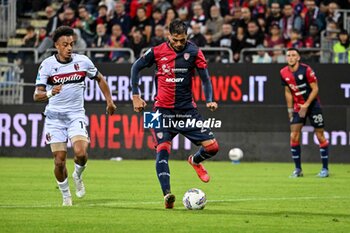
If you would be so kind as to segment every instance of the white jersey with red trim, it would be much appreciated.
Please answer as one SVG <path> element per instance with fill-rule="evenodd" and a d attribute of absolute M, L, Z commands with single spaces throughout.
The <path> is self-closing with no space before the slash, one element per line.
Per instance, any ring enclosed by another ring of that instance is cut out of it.
<path fill-rule="evenodd" d="M 84 99 L 85 81 L 85 77 L 92 79 L 97 76 L 98 70 L 87 56 L 78 54 L 72 54 L 72 60 L 66 63 L 63 63 L 57 60 L 56 55 L 51 56 L 47 58 L 41 63 L 36 80 L 36 86 L 45 86 L 47 91 L 51 90 L 53 86 L 63 84 L 60 94 L 55 95 L 50 98 L 45 111 L 60 112 L 64 111 L 67 112 L 84 110 Z"/>

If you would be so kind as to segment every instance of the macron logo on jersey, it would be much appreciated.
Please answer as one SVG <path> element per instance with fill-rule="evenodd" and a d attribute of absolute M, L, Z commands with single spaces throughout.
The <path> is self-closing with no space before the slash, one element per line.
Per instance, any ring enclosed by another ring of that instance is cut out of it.
<path fill-rule="evenodd" d="M 66 74 L 62 74 L 49 77 L 49 83 L 55 85 L 69 83 L 76 83 L 84 81 L 86 74 L 86 72 L 85 71 L 81 71 L 79 72 L 75 72 Z"/>
<path fill-rule="evenodd" d="M 176 83 L 183 82 L 184 78 L 166 78 L 166 82 L 172 83 Z"/>

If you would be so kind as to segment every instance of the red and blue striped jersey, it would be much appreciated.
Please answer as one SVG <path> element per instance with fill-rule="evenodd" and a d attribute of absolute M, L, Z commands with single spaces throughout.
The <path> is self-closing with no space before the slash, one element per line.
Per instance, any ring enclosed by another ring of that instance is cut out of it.
<path fill-rule="evenodd" d="M 155 98 L 155 107 L 174 109 L 187 109 L 196 108 L 196 104 L 194 101 L 192 94 L 192 80 L 195 73 L 195 69 L 207 69 L 207 62 L 201 50 L 196 45 L 191 42 L 187 42 L 186 46 L 182 51 L 178 52 L 173 49 L 168 42 L 165 42 L 148 50 L 137 62 L 142 64 L 139 66 L 146 67 L 151 67 L 154 63 L 156 64 L 155 83 L 157 92 Z M 137 94 L 134 89 L 132 93 Z"/>
<path fill-rule="evenodd" d="M 311 67 L 305 64 L 300 63 L 298 69 L 294 72 L 291 71 L 288 66 L 286 66 L 280 70 L 281 80 L 283 86 L 288 86 L 291 92 L 293 97 L 294 107 L 294 111 L 299 111 L 300 109 L 299 104 L 304 104 L 307 100 L 312 90 L 309 83 L 317 82 L 317 78 L 314 72 Z M 311 104 L 315 104 L 319 105 L 319 99 L 320 98 L 316 97 Z"/>

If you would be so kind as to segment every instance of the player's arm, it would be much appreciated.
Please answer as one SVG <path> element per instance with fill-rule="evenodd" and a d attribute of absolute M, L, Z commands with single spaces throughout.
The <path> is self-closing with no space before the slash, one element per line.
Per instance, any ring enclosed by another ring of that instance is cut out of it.
<path fill-rule="evenodd" d="M 199 75 L 201 79 L 205 96 L 206 100 L 206 105 L 211 111 L 215 111 L 218 107 L 217 103 L 215 102 L 213 102 L 213 94 L 211 81 L 208 70 L 207 68 L 203 69 L 197 69 Z"/>
<path fill-rule="evenodd" d="M 116 109 L 116 105 L 114 103 L 112 99 L 111 93 L 108 85 L 102 74 L 99 71 L 94 79 L 95 80 L 96 80 L 105 98 L 107 103 L 106 112 L 108 114 L 112 116 Z"/>
<path fill-rule="evenodd" d="M 310 85 L 312 91 L 311 92 L 308 98 L 304 104 L 300 105 L 300 107 L 299 116 L 303 118 L 306 115 L 308 108 L 314 99 L 317 97 L 319 90 L 317 82 L 313 82 L 308 84 Z"/>
<path fill-rule="evenodd" d="M 290 120 L 292 119 L 294 110 L 293 107 L 294 103 L 293 102 L 293 95 L 290 89 L 288 84 L 284 78 L 283 71 L 285 69 L 281 69 L 280 72 L 281 82 L 281 84 L 284 88 L 285 92 L 285 97 L 287 106 L 288 116 Z"/>
<path fill-rule="evenodd" d="M 201 79 L 206 99 L 206 105 L 211 111 L 215 111 L 218 107 L 217 103 L 213 101 L 213 94 L 211 81 L 207 67 L 207 63 L 203 53 L 199 48 L 196 58 L 195 63 L 197 70 L 198 73 Z"/>
<path fill-rule="evenodd" d="M 50 98 L 60 93 L 62 89 L 62 84 L 53 86 L 53 88 L 49 90 L 46 90 L 47 83 L 50 76 L 50 71 L 51 65 L 46 63 L 45 60 L 39 67 L 38 72 L 35 83 L 36 87 L 33 96 L 33 100 L 37 102 L 45 102 Z"/>
<path fill-rule="evenodd" d="M 285 86 L 285 97 L 287 105 L 289 119 L 291 119 L 293 115 L 293 97 L 291 92 L 288 86 Z"/>
<path fill-rule="evenodd" d="M 39 102 L 45 102 L 50 98 L 55 95 L 59 94 L 62 88 L 62 84 L 54 86 L 51 90 L 47 91 L 46 92 L 46 87 L 42 85 L 36 86 L 33 97 L 34 101 Z"/>
<path fill-rule="evenodd" d="M 131 69 L 131 78 L 132 90 L 133 98 L 132 98 L 134 110 L 136 112 L 140 112 L 145 108 L 146 104 L 146 103 L 141 97 L 139 91 L 139 74 L 141 70 L 147 67 L 151 67 L 154 62 L 154 54 L 153 49 L 149 49 L 146 53 L 134 62 Z"/>

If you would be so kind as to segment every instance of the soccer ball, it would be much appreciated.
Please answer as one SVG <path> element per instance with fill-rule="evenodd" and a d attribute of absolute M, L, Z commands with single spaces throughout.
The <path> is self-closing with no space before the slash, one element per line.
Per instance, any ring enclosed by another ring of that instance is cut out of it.
<path fill-rule="evenodd" d="M 243 151 L 239 148 L 234 148 L 230 150 L 228 155 L 231 160 L 234 161 L 238 161 L 243 158 Z"/>
<path fill-rule="evenodd" d="M 200 210 L 204 208 L 206 204 L 207 201 L 205 193 L 201 190 L 196 188 L 191 188 L 193 189 L 190 189 L 184 194 L 183 199 L 183 203 L 186 209 L 193 210 Z"/>

